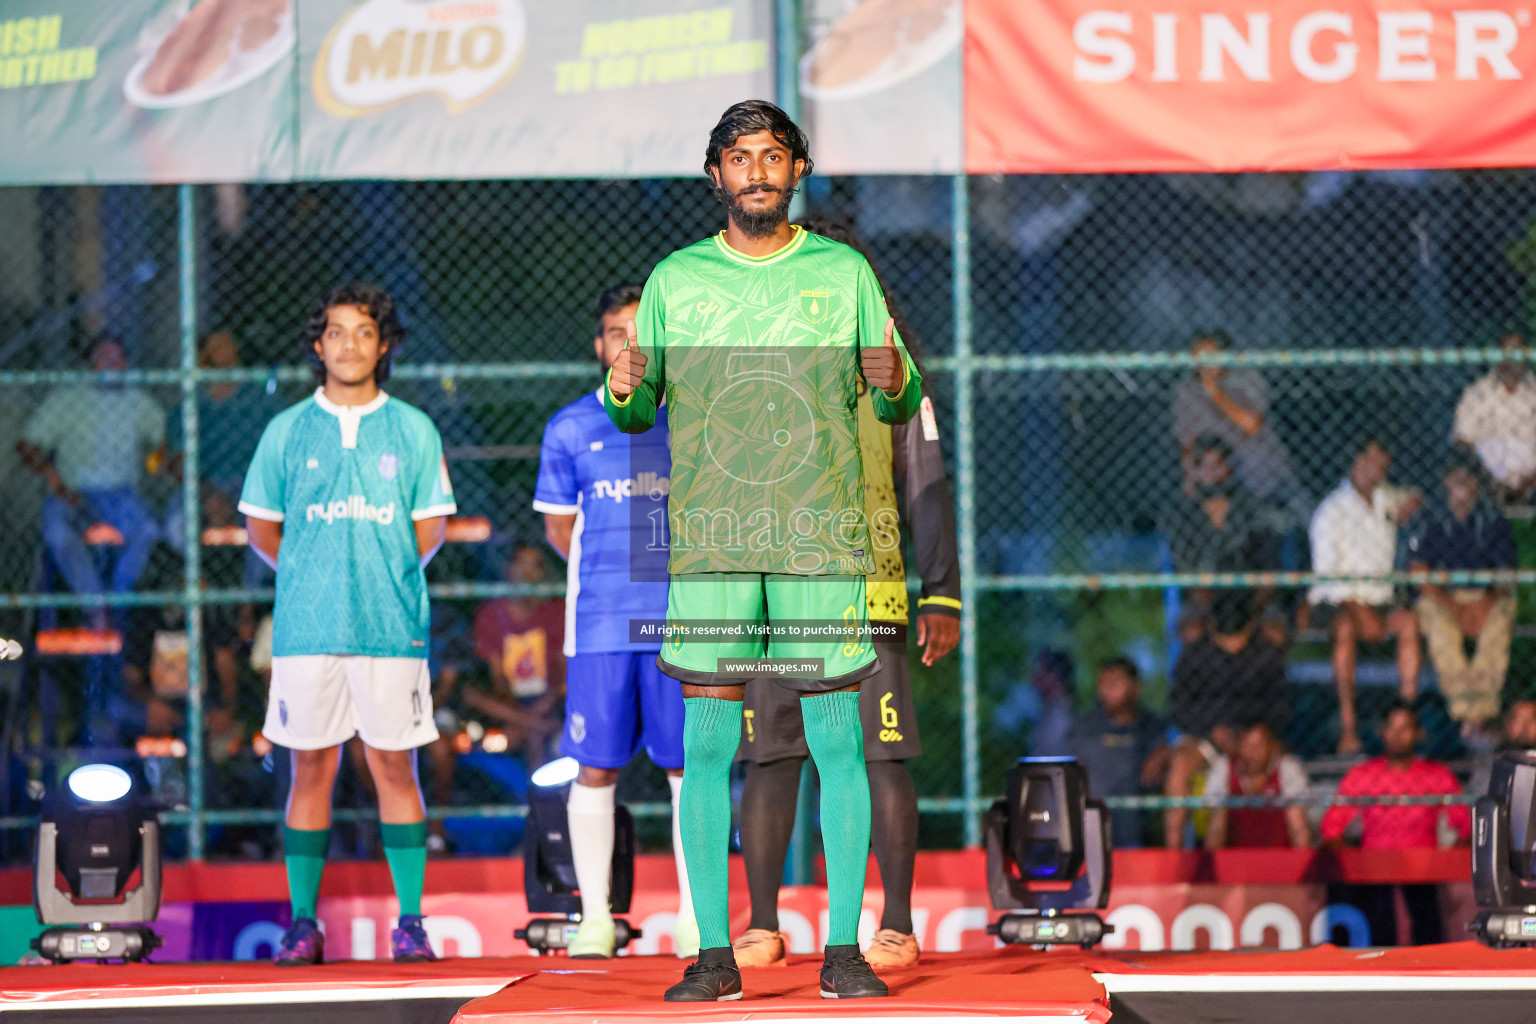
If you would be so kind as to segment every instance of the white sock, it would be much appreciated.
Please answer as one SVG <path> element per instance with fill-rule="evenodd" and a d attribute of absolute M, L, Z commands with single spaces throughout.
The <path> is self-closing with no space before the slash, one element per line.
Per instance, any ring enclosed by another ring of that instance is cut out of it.
<path fill-rule="evenodd" d="M 615 839 L 616 785 L 595 788 L 573 783 L 569 792 L 567 806 L 568 830 L 577 882 L 581 898 L 583 919 L 610 916 L 610 881 Z"/>
<path fill-rule="evenodd" d="M 679 889 L 679 901 L 678 918 L 692 920 L 695 916 L 684 856 L 681 834 L 680 811 L 679 807 L 682 782 L 682 776 L 667 776 L 671 790 L 673 815 L 672 824 L 672 834 Z"/>

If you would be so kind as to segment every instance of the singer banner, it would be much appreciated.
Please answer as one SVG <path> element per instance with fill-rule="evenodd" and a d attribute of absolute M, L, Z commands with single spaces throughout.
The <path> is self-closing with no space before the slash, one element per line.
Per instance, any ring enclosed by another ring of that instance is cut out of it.
<path fill-rule="evenodd" d="M 970 173 L 1205 171 L 1250 171 L 1517 166 L 1536 165 L 1536 33 L 1529 5 L 1471 0 L 1266 0 L 1212 5 L 1173 0 L 1128 4 L 1094 0 L 967 0 L 965 58 L 966 167 Z"/>

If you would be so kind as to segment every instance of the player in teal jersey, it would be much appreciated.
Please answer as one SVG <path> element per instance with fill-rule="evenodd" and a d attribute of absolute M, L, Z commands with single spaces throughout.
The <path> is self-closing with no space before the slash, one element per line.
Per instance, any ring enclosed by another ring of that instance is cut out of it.
<path fill-rule="evenodd" d="M 711 133 L 704 167 L 729 216 L 725 231 L 663 259 L 645 286 L 631 339 L 610 370 L 603 403 L 616 426 L 631 433 L 648 429 L 664 396 L 671 438 L 669 631 L 658 664 L 683 684 L 685 708 L 682 836 L 700 935 L 700 958 L 666 994 L 667 1001 L 727 1000 L 743 995 L 728 930 L 729 772 L 740 738 L 745 681 L 771 671 L 752 660 L 770 654 L 778 682 L 800 693 L 807 745 L 822 778 L 822 817 L 830 913 L 820 985 L 824 998 L 884 996 L 889 992 L 858 951 L 857 935 L 870 837 L 870 797 L 862 747 L 858 689 L 879 668 L 868 628 L 864 578 L 872 569 L 857 415 L 860 376 L 871 388 L 874 413 L 885 423 L 906 422 L 919 409 L 921 378 L 895 331 L 872 270 L 854 249 L 787 223 L 788 201 L 812 166 L 804 134 L 781 110 L 765 101 L 749 101 L 729 108 Z"/>
<path fill-rule="evenodd" d="M 380 391 L 405 336 L 392 299 L 379 288 L 351 283 L 319 300 L 306 323 L 303 348 L 321 385 L 311 397 L 275 416 L 261 437 L 240 498 L 253 548 L 277 571 L 271 689 L 263 734 L 292 751 L 293 773 L 286 818 L 285 851 L 293 917 L 275 960 L 280 966 L 321 963 L 325 944 L 314 917 L 329 836 L 331 800 L 342 744 L 360 734 L 379 799 L 383 844 L 401 909 L 391 946 L 397 962 L 434 959 L 421 917 L 427 830 L 416 770 L 416 749 L 437 739 L 427 661 L 429 609 L 423 568 L 446 538 L 447 519 L 456 509 L 439 434 L 426 414 Z"/>

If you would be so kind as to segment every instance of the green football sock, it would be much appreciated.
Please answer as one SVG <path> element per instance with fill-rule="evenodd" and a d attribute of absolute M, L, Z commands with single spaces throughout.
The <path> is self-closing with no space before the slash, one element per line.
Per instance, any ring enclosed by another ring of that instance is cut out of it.
<path fill-rule="evenodd" d="M 730 947 L 728 898 L 729 894 L 728 852 L 731 814 L 729 773 L 740 741 L 743 702 L 713 698 L 685 698 L 684 751 L 685 768 L 679 803 L 684 858 L 700 935 L 700 949 Z"/>
<path fill-rule="evenodd" d="M 315 918 L 318 897 L 330 836 L 330 829 L 302 830 L 284 826 L 284 850 L 293 919 Z"/>
<path fill-rule="evenodd" d="M 381 831 L 384 850 L 399 904 L 400 916 L 420 915 L 427 855 L 426 846 L 428 827 L 425 821 L 402 824 L 381 823 Z"/>
<path fill-rule="evenodd" d="M 857 692 L 835 692 L 800 698 L 807 745 L 821 781 L 820 811 L 827 876 L 829 911 L 827 945 L 857 944 L 871 834 L 871 807 Z"/>

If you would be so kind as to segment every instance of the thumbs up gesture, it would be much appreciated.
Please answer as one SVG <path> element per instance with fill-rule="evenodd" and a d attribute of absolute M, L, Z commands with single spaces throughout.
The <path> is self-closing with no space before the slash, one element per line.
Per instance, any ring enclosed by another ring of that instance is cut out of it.
<path fill-rule="evenodd" d="M 638 347 L 636 325 L 631 319 L 626 326 L 626 344 L 613 363 L 609 380 L 610 391 L 617 398 L 625 398 L 636 390 L 643 379 L 648 359 Z"/>
<path fill-rule="evenodd" d="M 892 395 L 898 394 L 903 386 L 905 374 L 902 358 L 894 339 L 895 323 L 891 317 L 885 326 L 883 346 L 877 347 L 866 347 L 861 350 L 861 367 L 864 378 L 871 388 L 879 388 Z"/>

